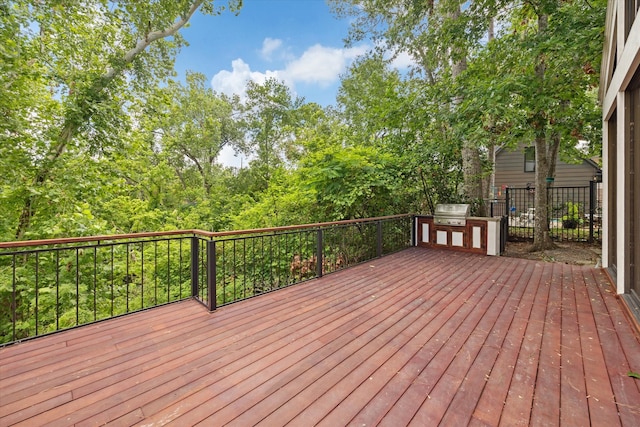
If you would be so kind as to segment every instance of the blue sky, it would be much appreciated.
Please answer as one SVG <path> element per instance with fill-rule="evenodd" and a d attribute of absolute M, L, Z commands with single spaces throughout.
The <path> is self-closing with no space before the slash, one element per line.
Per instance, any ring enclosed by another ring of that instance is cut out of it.
<path fill-rule="evenodd" d="M 349 48 L 344 47 L 344 39 L 348 33 L 350 22 L 335 18 L 324 0 L 244 0 L 244 5 L 238 16 L 228 12 L 216 16 L 204 15 L 198 12 L 191 19 L 189 27 L 180 31 L 190 45 L 183 47 L 176 60 L 176 69 L 182 79 L 187 70 L 200 72 L 207 76 L 215 91 L 229 94 L 242 94 L 248 79 L 260 83 L 270 76 L 286 83 L 295 95 L 303 97 L 306 102 L 315 102 L 323 106 L 335 104 L 335 99 L 340 82 L 340 76 L 357 57 L 367 52 L 372 46 L 365 42 Z M 226 148 L 219 159 L 223 164 L 239 166 L 241 158 Z M 409 62 L 407 56 L 401 56 L 394 65 L 403 69 Z"/>
<path fill-rule="evenodd" d="M 228 12 L 216 16 L 204 15 L 199 12 L 192 17 L 189 27 L 180 31 L 190 44 L 182 49 L 177 58 L 176 69 L 183 79 L 186 69 L 201 72 L 209 78 L 215 90 L 226 94 L 241 93 L 248 79 L 261 82 L 268 77 L 274 77 L 286 83 L 296 95 L 304 97 L 307 102 L 316 102 L 324 106 L 334 104 L 340 76 L 355 59 L 370 49 L 371 45 L 365 42 L 346 49 L 343 41 L 349 31 L 349 21 L 336 19 L 324 0 L 244 0 L 244 5 L 238 16 Z M 404 69 L 410 62 L 407 56 L 401 56 L 394 65 Z"/>
<path fill-rule="evenodd" d="M 182 78 L 186 70 L 199 71 L 211 79 L 214 90 L 228 94 L 241 92 L 248 79 L 260 82 L 267 77 L 274 77 L 287 83 L 295 94 L 304 97 L 307 102 L 316 102 L 322 105 L 334 104 L 336 92 L 339 85 L 339 76 L 354 59 L 369 48 L 364 44 L 348 49 L 344 47 L 343 39 L 348 33 L 349 23 L 345 20 L 338 20 L 332 13 L 324 0 L 245 0 L 244 5 L 238 16 L 228 12 L 214 17 L 198 13 L 192 17 L 190 26 L 180 31 L 191 45 L 183 48 L 177 58 L 176 69 Z"/>

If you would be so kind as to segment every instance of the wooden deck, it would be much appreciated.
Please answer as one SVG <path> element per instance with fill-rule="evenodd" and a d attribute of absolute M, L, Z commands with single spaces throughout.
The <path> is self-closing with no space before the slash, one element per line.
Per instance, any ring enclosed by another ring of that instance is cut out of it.
<path fill-rule="evenodd" d="M 196 425 L 335 426 L 343 425 L 434 426 L 491 425 L 636 426 L 640 425 L 640 381 L 627 376 L 628 371 L 640 372 L 640 340 L 625 316 L 604 272 L 586 267 L 413 248 L 365 264 L 208 313 L 197 301 L 186 301 L 41 338 L 0 349 L 0 425 L 163 425 L 170 422 L 180 426 Z"/>

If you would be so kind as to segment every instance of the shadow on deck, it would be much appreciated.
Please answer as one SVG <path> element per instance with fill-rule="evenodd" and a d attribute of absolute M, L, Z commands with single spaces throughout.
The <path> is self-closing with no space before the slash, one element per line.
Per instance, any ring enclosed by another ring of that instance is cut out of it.
<path fill-rule="evenodd" d="M 28 341 L 0 349 L 0 425 L 104 425 L 161 425 L 173 420 L 177 425 L 335 425 L 577 425 L 636 426 L 640 417 L 640 381 L 627 375 L 629 371 L 640 372 L 640 339 L 627 320 L 604 272 L 586 267 L 413 248 L 295 286 L 218 309 L 210 314 L 196 301 L 181 302 Z"/>

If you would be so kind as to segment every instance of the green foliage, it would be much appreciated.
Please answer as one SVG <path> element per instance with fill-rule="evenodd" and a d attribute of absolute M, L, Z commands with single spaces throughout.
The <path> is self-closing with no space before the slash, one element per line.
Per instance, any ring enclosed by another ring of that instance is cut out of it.
<path fill-rule="evenodd" d="M 185 42 L 177 32 L 200 6 L 206 13 L 218 13 L 223 9 L 211 1 L 163 0 L 152 2 L 120 2 L 110 3 L 99 0 L 62 4 L 57 1 L 36 2 L 17 0 L 5 4 L 1 15 L 0 38 L 0 84 L 3 88 L 0 98 L 0 148 L 0 167 L 9 179 L 0 189 L 3 205 L 7 207 L 7 215 L 2 215 L 0 234 L 3 238 L 27 238 L 45 231 L 41 218 L 53 216 L 58 205 L 67 208 L 65 203 L 50 205 L 56 198 L 69 189 L 66 180 L 71 165 L 91 163 L 104 159 L 125 148 L 128 142 L 127 134 L 135 125 L 135 105 L 147 98 L 152 89 L 164 82 L 174 73 L 173 60 L 178 50 Z M 236 11 L 242 2 L 231 0 L 224 5 Z"/>
<path fill-rule="evenodd" d="M 563 228 L 571 229 L 575 229 L 583 222 L 580 214 L 581 210 L 580 207 L 580 203 L 574 203 L 569 200 L 566 204 L 566 214 L 562 215 L 562 220 Z"/>
<path fill-rule="evenodd" d="M 246 135 L 245 141 L 239 147 L 241 151 L 253 158 L 250 165 L 254 175 L 252 191 L 260 191 L 267 190 L 275 171 L 284 165 L 284 154 L 291 142 L 291 135 L 295 133 L 299 117 L 296 111 L 302 104 L 302 100 L 298 98 L 294 99 L 289 88 L 285 84 L 269 77 L 262 85 L 250 81 L 247 85 L 247 98 L 243 106 L 242 127 Z"/>
<path fill-rule="evenodd" d="M 160 104 L 154 110 L 149 125 L 154 135 L 154 144 L 161 146 L 166 161 L 175 168 L 176 172 L 185 179 L 191 173 L 195 173 L 207 196 L 211 195 L 215 177 L 219 170 L 216 160 L 224 146 L 239 146 L 242 136 L 238 122 L 233 118 L 234 112 L 232 101 L 225 96 L 214 93 L 208 85 L 208 81 L 203 74 L 187 72 L 185 85 L 171 81 L 166 89 L 159 96 L 165 101 L 165 105 Z"/>
<path fill-rule="evenodd" d="M 394 213 L 400 204 L 397 195 L 401 186 L 402 176 L 391 156 L 371 147 L 330 147 L 307 157 L 304 161 L 300 172 L 304 179 L 305 185 L 315 194 L 317 205 L 325 218 L 333 220 L 371 217 Z"/>

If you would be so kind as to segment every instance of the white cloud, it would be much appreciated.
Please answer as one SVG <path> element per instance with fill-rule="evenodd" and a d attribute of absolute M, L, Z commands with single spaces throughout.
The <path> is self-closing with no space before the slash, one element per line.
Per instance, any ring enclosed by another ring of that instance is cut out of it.
<path fill-rule="evenodd" d="M 408 52 L 404 51 L 397 54 L 395 58 L 391 62 L 391 67 L 395 68 L 400 70 L 409 68 L 416 65 L 416 61 Z"/>
<path fill-rule="evenodd" d="M 321 85 L 329 85 L 337 81 L 340 75 L 346 68 L 349 62 L 358 56 L 365 53 L 367 49 L 363 47 L 344 49 L 331 48 L 316 44 L 305 51 L 300 58 L 294 60 L 288 63 L 282 74 L 286 79 L 294 82 L 317 83 Z"/>
<path fill-rule="evenodd" d="M 250 66 L 239 58 L 232 62 L 232 71 L 222 70 L 213 76 L 211 83 L 214 90 L 229 95 L 239 94 L 242 98 L 245 92 L 245 88 L 248 81 L 253 81 L 257 83 L 262 83 L 268 78 L 272 77 L 280 80 L 278 71 L 269 71 L 263 72 L 251 71 Z"/>
<path fill-rule="evenodd" d="M 273 39 L 268 37 L 264 39 L 262 48 L 260 53 L 263 58 L 267 60 L 271 60 L 272 54 L 282 46 L 282 39 Z"/>
<path fill-rule="evenodd" d="M 228 95 L 237 94 L 243 97 L 245 92 L 246 82 L 251 81 L 262 83 L 268 78 L 274 78 L 284 82 L 295 92 L 296 83 L 318 84 L 322 87 L 326 87 L 338 81 L 340 75 L 354 59 L 367 52 L 368 46 L 360 46 L 347 49 L 332 48 L 317 44 L 308 48 L 300 57 L 289 60 L 283 68 L 275 70 L 257 71 L 252 71 L 250 66 L 241 57 L 231 62 L 232 71 L 223 70 L 214 75 L 211 82 L 213 89 Z M 271 39 L 265 39 L 261 53 L 271 54 L 276 50 L 282 48 L 281 40 Z"/>
<path fill-rule="evenodd" d="M 249 159 L 241 153 L 236 152 L 234 148 L 228 145 L 223 147 L 219 154 L 217 159 L 219 163 L 225 166 L 230 167 L 234 167 L 239 168 L 248 166 Z"/>

